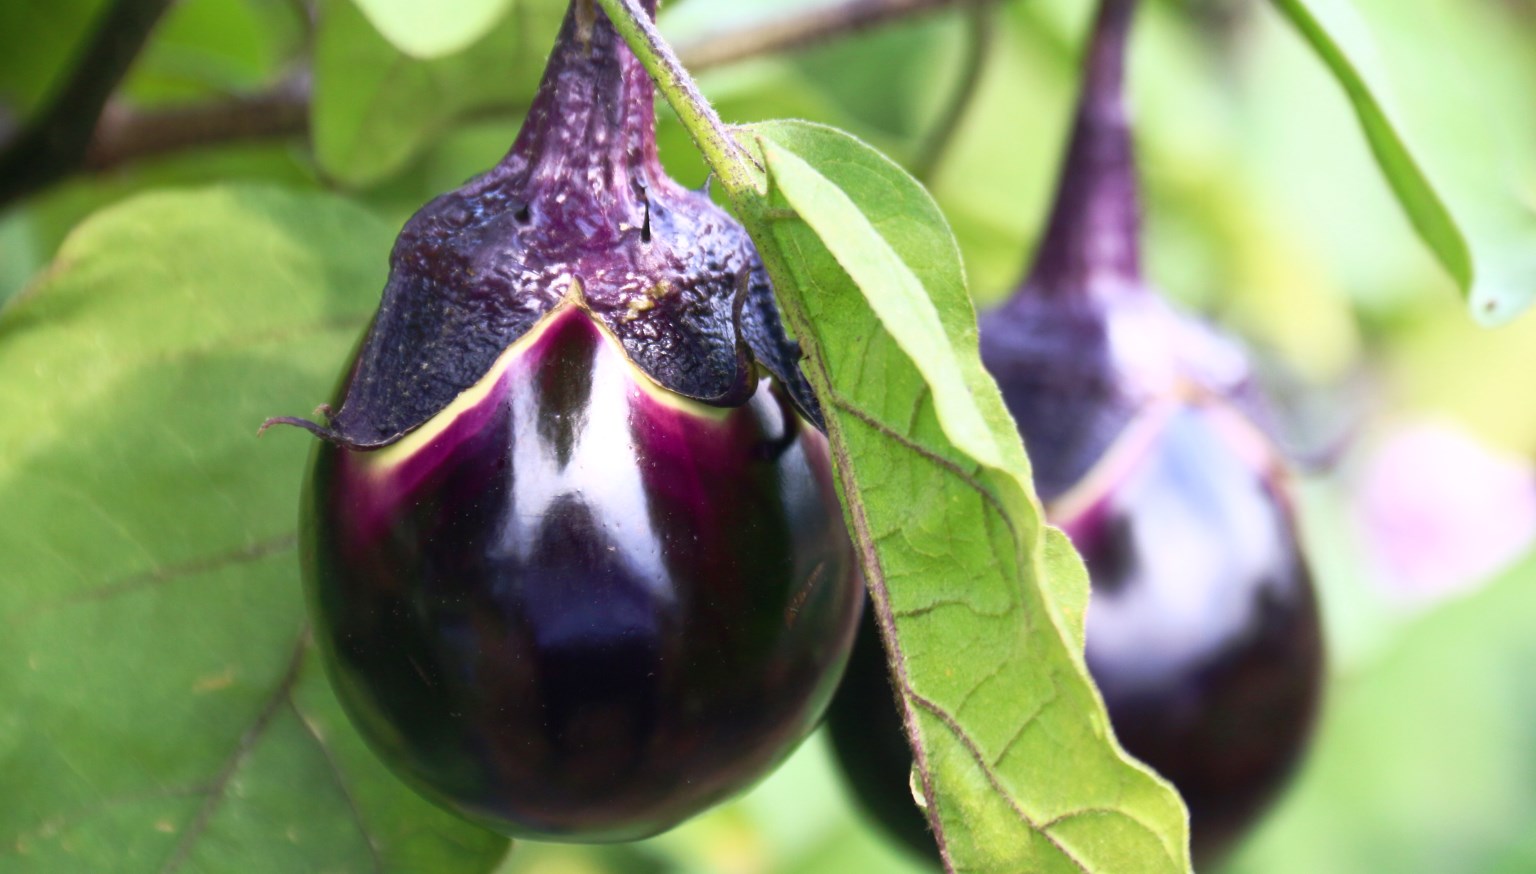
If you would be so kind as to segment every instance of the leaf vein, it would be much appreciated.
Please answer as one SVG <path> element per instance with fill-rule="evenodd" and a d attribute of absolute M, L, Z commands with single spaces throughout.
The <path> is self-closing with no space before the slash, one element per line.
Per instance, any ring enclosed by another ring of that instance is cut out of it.
<path fill-rule="evenodd" d="M 1088 807 L 1064 813 L 1040 824 L 1042 828 L 1048 830 L 1072 819 L 1092 815 L 1121 818 L 1152 835 L 1159 845 L 1163 847 L 1169 861 L 1177 864 L 1176 854 L 1171 851 L 1164 845 L 1160 833 L 1146 821 L 1124 810 L 1101 807 Z"/>
<path fill-rule="evenodd" d="M 253 751 L 290 695 L 304 663 L 309 643 L 309 632 L 307 627 L 301 631 L 292 649 L 292 654 L 274 690 L 265 701 L 247 730 L 241 735 L 224 764 L 210 782 L 207 798 L 187 827 L 183 830 L 173 851 L 161 869 L 161 874 L 170 874 L 181 869 L 188 859 L 198 839 L 204 834 L 214 815 L 225 800 L 230 783 Z"/>
<path fill-rule="evenodd" d="M 1091 874 L 1087 866 L 1033 820 L 1019 805 L 1013 795 L 1005 788 L 973 739 L 951 714 L 934 702 L 920 695 L 907 684 L 903 676 L 903 692 L 913 703 L 940 721 L 966 751 L 996 794 L 1005 800 L 1021 822 L 1048 842 L 1066 859 L 1071 862 L 1084 874 Z"/>
<path fill-rule="evenodd" d="M 963 609 L 975 615 L 987 618 L 1002 618 L 1014 612 L 1021 605 L 1016 601 L 1010 600 L 1002 611 L 989 611 L 962 597 L 936 598 L 925 604 L 892 612 L 897 618 L 908 619 L 920 618 L 942 609 L 954 607 Z"/>
<path fill-rule="evenodd" d="M 913 436 L 916 432 L 923 405 L 931 393 L 931 387 L 924 381 L 914 394 L 905 433 Z"/>
<path fill-rule="evenodd" d="M 346 802 L 352 820 L 368 848 L 372 870 L 380 874 L 385 870 L 381 850 L 373 834 L 368 827 L 357 799 L 347 782 L 338 761 L 320 731 L 304 713 L 294 699 L 291 685 L 285 696 L 286 703 L 321 753 L 341 794 Z"/>
<path fill-rule="evenodd" d="M 294 549 L 297 543 L 297 532 L 289 532 L 284 534 L 211 555 L 200 556 L 180 563 L 155 568 L 108 581 L 100 586 L 68 594 L 61 598 L 39 604 L 12 620 L 19 621 L 47 612 L 76 604 L 107 600 L 184 579 L 238 566 L 254 563 Z"/>
<path fill-rule="evenodd" d="M 832 390 L 830 394 L 835 406 L 887 438 L 949 472 L 979 494 L 1003 519 L 1016 546 L 1022 542 L 1018 532 L 1003 503 L 985 484 L 954 462 L 903 435 L 865 411 L 839 392 Z"/>
<path fill-rule="evenodd" d="M 1022 717 L 1018 727 L 1014 733 L 993 758 L 992 763 L 994 767 L 1000 768 L 1003 760 L 1007 758 L 1012 749 L 1022 738 L 1029 728 L 1033 727 L 1042 713 L 1060 698 L 1060 689 L 1052 675 L 1051 680 L 1051 694 L 1044 699 L 1032 712 Z M 1048 828 L 1048 825 L 1042 824 L 1041 829 Z"/>

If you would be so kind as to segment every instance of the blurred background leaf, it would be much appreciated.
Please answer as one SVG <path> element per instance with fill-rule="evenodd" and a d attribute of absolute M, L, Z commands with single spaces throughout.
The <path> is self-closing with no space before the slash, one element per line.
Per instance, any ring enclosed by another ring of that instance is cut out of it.
<path fill-rule="evenodd" d="M 428 59 L 454 53 L 467 47 L 485 35 L 508 10 L 514 0 L 442 0 L 428 5 L 410 0 L 355 0 L 358 6 L 378 30 L 396 47 L 413 57 Z"/>
<path fill-rule="evenodd" d="M 405 53 L 380 34 L 351 0 L 325 0 L 321 7 L 315 55 L 315 94 L 311 115 L 316 158 L 324 173 L 351 186 L 375 183 L 397 172 L 465 113 L 492 110 L 521 115 L 536 90 L 543 63 L 566 6 L 556 0 L 519 0 L 501 22 L 461 52 L 432 60 L 420 60 Z"/>
<path fill-rule="evenodd" d="M 1350 4 L 1339 0 L 1281 0 L 1276 4 L 1310 44 L 1350 98 L 1376 159 L 1419 235 L 1469 299 L 1474 316 L 1489 326 L 1505 323 L 1517 315 L 1536 298 L 1536 211 L 1528 200 L 1522 203 L 1521 179 L 1506 176 L 1510 147 L 1519 135 L 1478 110 L 1485 106 L 1480 93 L 1463 93 L 1452 122 L 1461 130 L 1453 148 L 1445 149 L 1445 138 L 1428 135 L 1418 141 L 1401 119 L 1367 25 Z M 1406 15 L 1401 4 L 1394 5 L 1390 20 L 1439 21 L 1437 4 L 1420 2 Z M 1427 175 L 1416 153 L 1442 147 L 1436 176 Z M 1397 32 L 1394 41 L 1400 49 L 1416 41 L 1413 33 Z M 1445 49 L 1445 29 L 1435 28 L 1438 48 Z M 1456 83 L 1444 91 L 1460 91 Z M 1451 23 L 1453 41 L 1456 35 L 1456 23 Z M 1408 70 L 1422 68 L 1417 61 Z"/>
<path fill-rule="evenodd" d="M 122 93 L 141 106 L 165 105 L 195 98 L 226 95 L 258 87 L 276 78 L 293 52 L 300 48 L 300 24 L 291 12 L 241 0 L 200 0 L 175 4 L 167 14 L 124 85 Z"/>
<path fill-rule="evenodd" d="M 1312 874 L 1351 874 L 1362 871 L 1423 872 L 1526 872 L 1536 866 L 1536 844 L 1531 825 L 1536 816 L 1536 676 L 1529 668 L 1536 660 L 1536 565 L 1526 561 L 1484 591 L 1411 623 L 1391 646 L 1335 683 L 1309 767 L 1287 801 L 1228 868 L 1237 874 L 1308 872 Z"/>

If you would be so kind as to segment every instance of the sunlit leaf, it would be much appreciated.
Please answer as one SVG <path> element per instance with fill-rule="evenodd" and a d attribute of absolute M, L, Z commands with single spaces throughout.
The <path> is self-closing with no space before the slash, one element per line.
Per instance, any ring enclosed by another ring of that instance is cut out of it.
<path fill-rule="evenodd" d="M 426 4 L 419 0 L 353 0 L 382 35 L 403 52 L 416 58 L 429 59 L 448 55 L 463 49 L 488 33 L 511 6 L 513 0 L 440 0 Z"/>
<path fill-rule="evenodd" d="M 956 871 L 1187 871 L 1185 812 L 1173 790 L 1119 751 L 1081 656 L 1087 578 L 1075 553 L 1044 522 L 1031 490 L 1027 459 L 997 389 L 979 361 L 974 317 L 954 240 L 932 199 L 901 169 L 847 134 L 805 123 L 777 122 L 744 129 L 761 150 L 773 198 L 751 222 L 788 317 L 808 354 L 804 365 L 828 410 L 828 427 L 850 524 L 863 552 L 873 601 L 897 646 L 896 673 L 906 704 L 917 717 L 925 791 L 937 808 L 946 853 Z"/>
<path fill-rule="evenodd" d="M 512 11 L 482 38 L 458 54 L 427 61 L 404 54 L 381 35 L 350 0 L 327 0 L 322 7 L 315 54 L 315 94 L 311 112 L 315 156 L 326 174 L 349 185 L 369 185 L 395 174 L 457 121 L 474 114 L 489 112 L 515 117 L 525 109 L 536 88 L 565 4 L 556 0 L 517 0 Z"/>
<path fill-rule="evenodd" d="M 792 151 L 780 147 L 765 136 L 762 145 L 771 178 L 804 222 L 815 232 L 859 289 L 868 289 L 866 299 L 886 330 L 923 374 L 949 441 L 964 453 L 992 468 L 1004 464 L 997 440 L 970 394 L 959 354 L 921 280 L 883 238 L 850 197 Z"/>

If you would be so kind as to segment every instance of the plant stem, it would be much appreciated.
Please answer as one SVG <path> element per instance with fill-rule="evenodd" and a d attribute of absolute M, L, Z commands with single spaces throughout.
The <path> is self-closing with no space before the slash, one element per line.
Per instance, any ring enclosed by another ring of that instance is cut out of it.
<path fill-rule="evenodd" d="M 689 68 L 697 71 L 756 56 L 804 48 L 894 22 L 964 4 L 972 5 L 991 4 L 997 0 L 850 0 L 841 4 L 810 11 L 734 32 L 704 38 L 679 49 Z"/>
<path fill-rule="evenodd" d="M 734 201 L 748 190 L 759 188 L 758 179 L 749 160 L 713 107 L 701 94 L 672 49 L 661 37 L 651 18 L 636 0 L 598 0 L 604 11 L 645 68 L 694 140 L 711 168 Z"/>
<path fill-rule="evenodd" d="M 1084 76 L 1073 131 L 1049 223 L 1036 252 L 1034 266 L 1020 294 L 1067 294 L 1091 291 L 1101 279 L 1123 285 L 1140 283 L 1140 198 L 1132 136 L 1124 92 L 1126 46 L 1138 0 L 1102 0 L 1084 58 Z"/>
<path fill-rule="evenodd" d="M 933 127 L 912 164 L 912 175 L 927 185 L 942 162 L 973 100 L 995 43 L 996 23 L 992 8 L 984 1 L 975 3 L 970 11 L 965 64 L 960 80 L 950 98 L 942 115 Z"/>
<path fill-rule="evenodd" d="M 145 157 L 177 152 L 210 143 L 261 140 L 284 137 L 306 129 L 309 108 L 307 75 L 290 77 L 268 91 L 218 101 L 157 110 L 152 112 L 135 111 L 118 103 L 111 103 L 103 110 L 90 146 L 80 168 L 92 172 L 102 172 Z"/>
<path fill-rule="evenodd" d="M 98 17 L 95 31 L 81 48 L 76 66 L 39 115 L 0 150 L 0 204 L 28 195 L 78 168 L 84 161 L 104 106 L 127 72 L 172 0 L 119 0 Z"/>

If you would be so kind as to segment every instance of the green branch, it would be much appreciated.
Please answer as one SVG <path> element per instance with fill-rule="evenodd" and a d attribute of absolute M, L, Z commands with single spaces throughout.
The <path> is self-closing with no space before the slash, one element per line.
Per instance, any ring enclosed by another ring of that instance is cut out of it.
<path fill-rule="evenodd" d="M 718 114 L 703 96 L 671 48 L 661 36 L 653 21 L 636 0 L 596 0 L 653 79 L 733 201 L 740 201 L 745 192 L 763 190 L 765 176 L 746 155 Z"/>

